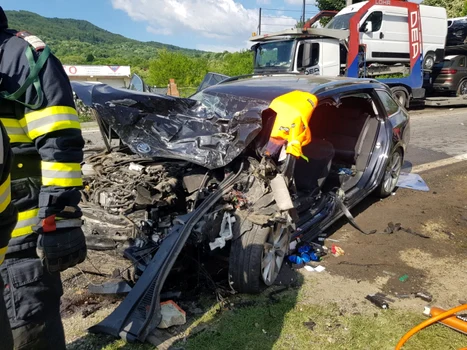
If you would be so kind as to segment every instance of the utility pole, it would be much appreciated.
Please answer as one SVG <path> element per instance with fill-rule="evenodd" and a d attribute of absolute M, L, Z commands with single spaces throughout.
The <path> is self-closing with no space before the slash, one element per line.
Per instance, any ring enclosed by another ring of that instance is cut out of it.
<path fill-rule="evenodd" d="M 262 12 L 262 8 L 259 8 L 259 18 L 258 31 L 258 35 L 261 35 L 261 22 Z"/>
<path fill-rule="evenodd" d="M 306 4 L 305 1 L 307 0 L 303 0 L 302 16 L 302 27 L 306 21 L 305 16 L 305 12 L 306 12 L 305 8 Z"/>
<path fill-rule="evenodd" d="M 353 4 L 353 0 L 346 0 L 346 6 L 349 6 Z"/>

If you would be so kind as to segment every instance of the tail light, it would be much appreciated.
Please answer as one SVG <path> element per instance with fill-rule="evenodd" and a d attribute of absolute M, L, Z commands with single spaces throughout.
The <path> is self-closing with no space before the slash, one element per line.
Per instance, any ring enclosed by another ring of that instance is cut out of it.
<path fill-rule="evenodd" d="M 457 73 L 457 70 L 455 69 L 442 69 L 441 72 L 441 74 L 453 74 Z"/>

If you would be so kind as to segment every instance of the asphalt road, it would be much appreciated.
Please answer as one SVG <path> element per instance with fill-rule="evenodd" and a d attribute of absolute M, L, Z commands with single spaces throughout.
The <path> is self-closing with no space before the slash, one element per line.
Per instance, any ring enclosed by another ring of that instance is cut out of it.
<path fill-rule="evenodd" d="M 411 139 L 406 157 L 406 161 L 414 166 L 437 161 L 457 156 L 462 156 L 467 154 L 467 108 L 429 108 L 429 109 L 410 111 L 411 119 Z"/>
<path fill-rule="evenodd" d="M 405 159 L 405 170 L 408 171 L 414 167 L 416 169 L 425 164 L 433 164 L 435 168 L 437 165 L 449 164 L 450 160 L 454 158 L 463 159 L 467 160 L 467 108 L 457 108 L 428 108 L 421 110 L 414 110 L 410 111 L 411 119 L 411 138 L 408 150 Z M 102 139 L 98 130 L 94 123 L 85 123 L 83 126 L 83 133 L 86 140 L 88 141 L 87 148 L 103 147 Z"/>

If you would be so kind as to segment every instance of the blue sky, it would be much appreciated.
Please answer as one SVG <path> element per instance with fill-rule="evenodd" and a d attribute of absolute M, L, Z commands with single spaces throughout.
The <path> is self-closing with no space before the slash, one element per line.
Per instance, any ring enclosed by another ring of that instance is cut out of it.
<path fill-rule="evenodd" d="M 258 19 L 258 9 L 263 7 L 262 32 L 269 32 L 292 27 L 296 20 L 301 17 L 302 0 L 82 0 L 78 1 L 60 0 L 3 0 L 0 5 L 6 10 L 25 10 L 37 13 L 46 17 L 74 18 L 86 20 L 106 30 L 131 38 L 143 41 L 156 41 L 188 48 L 216 51 L 228 50 L 233 51 L 248 47 L 248 39 L 252 32 L 257 31 Z M 312 5 L 313 0 L 307 0 L 307 17 L 313 16 L 317 11 L 316 7 Z M 28 28 L 14 28 L 23 30 Z"/>

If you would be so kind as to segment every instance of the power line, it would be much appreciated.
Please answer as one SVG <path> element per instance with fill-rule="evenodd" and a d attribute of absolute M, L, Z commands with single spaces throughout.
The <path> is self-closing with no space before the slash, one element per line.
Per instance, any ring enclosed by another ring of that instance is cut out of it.
<path fill-rule="evenodd" d="M 298 10 L 284 9 L 275 9 L 261 8 L 261 10 L 275 11 L 290 12 L 300 12 L 301 14 L 302 10 Z"/>
<path fill-rule="evenodd" d="M 262 23 L 262 26 L 287 26 L 292 25 L 292 26 L 296 24 L 296 23 L 289 24 L 285 23 L 281 24 L 276 24 Z"/>

